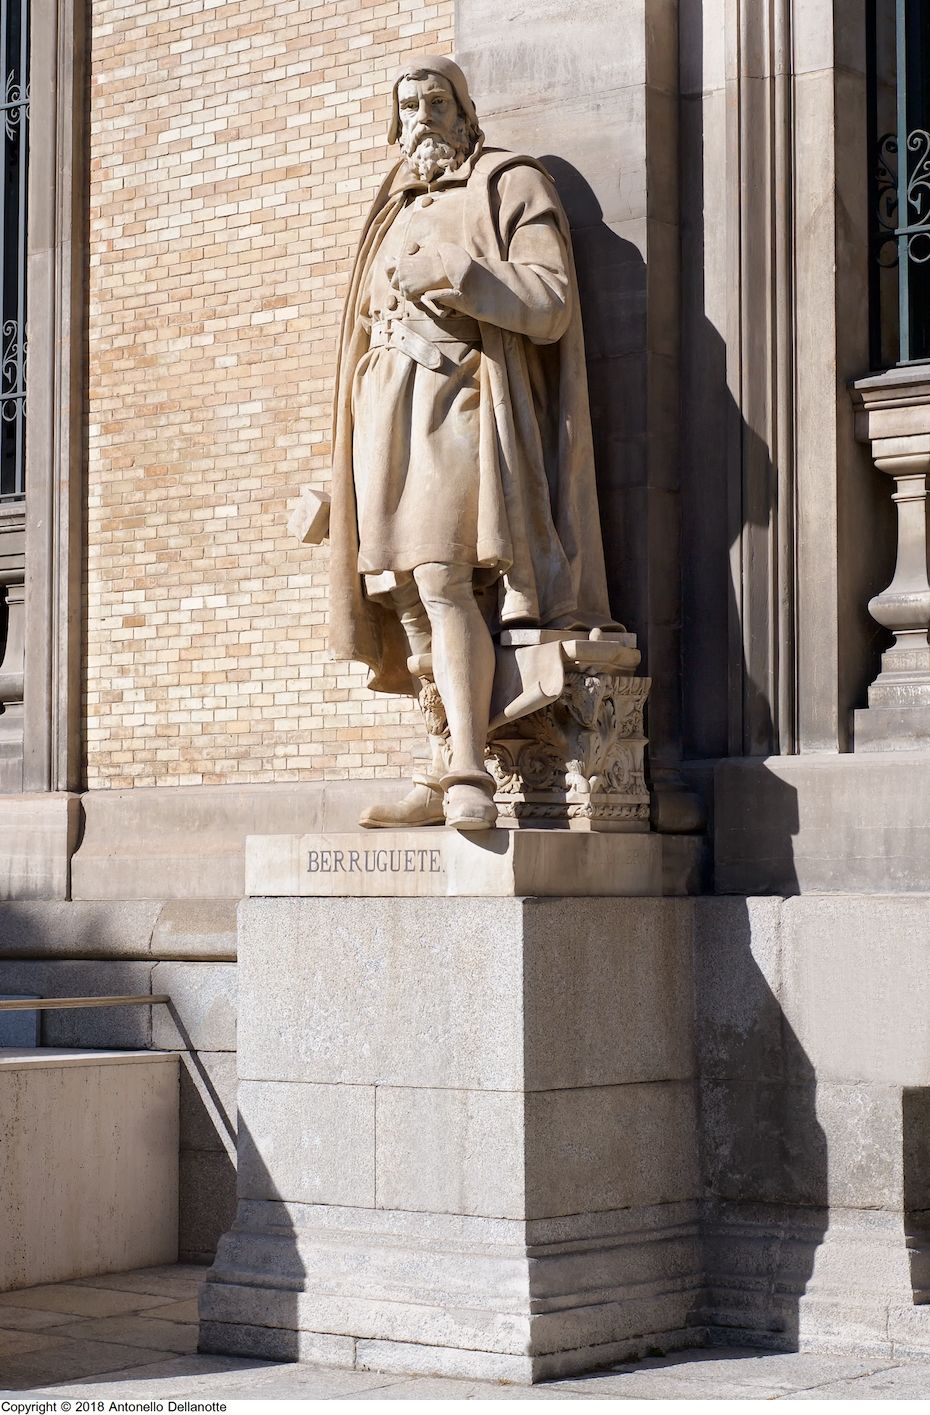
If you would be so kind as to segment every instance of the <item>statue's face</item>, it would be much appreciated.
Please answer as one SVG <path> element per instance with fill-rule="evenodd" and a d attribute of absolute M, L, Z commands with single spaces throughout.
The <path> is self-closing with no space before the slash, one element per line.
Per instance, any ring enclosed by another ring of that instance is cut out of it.
<path fill-rule="evenodd" d="M 456 98 L 448 81 L 440 75 L 429 73 L 421 78 L 404 78 L 398 87 L 397 98 L 401 126 L 400 145 L 406 156 L 411 157 L 419 144 L 428 137 L 453 147 L 460 139 L 460 116 Z"/>

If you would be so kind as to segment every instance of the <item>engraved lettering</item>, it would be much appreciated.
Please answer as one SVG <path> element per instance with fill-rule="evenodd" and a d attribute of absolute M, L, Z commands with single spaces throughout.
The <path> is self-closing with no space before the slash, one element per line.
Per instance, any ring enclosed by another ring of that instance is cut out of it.
<path fill-rule="evenodd" d="M 310 873 L 413 873 L 417 871 L 427 873 L 440 873 L 442 869 L 442 854 L 441 849 L 419 847 L 402 849 L 386 849 L 342 850 L 328 849 L 308 850 L 306 870 Z"/>

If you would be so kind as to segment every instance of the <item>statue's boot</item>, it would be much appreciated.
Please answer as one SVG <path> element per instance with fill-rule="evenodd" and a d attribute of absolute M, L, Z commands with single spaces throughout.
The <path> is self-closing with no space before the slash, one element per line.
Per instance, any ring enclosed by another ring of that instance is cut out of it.
<path fill-rule="evenodd" d="M 457 773 L 453 772 L 443 778 L 442 785 L 445 790 L 445 821 L 447 826 L 463 831 L 477 831 L 492 828 L 497 820 L 497 808 L 493 800 L 494 785 L 486 772 Z"/>
<path fill-rule="evenodd" d="M 397 802 L 370 805 L 360 816 L 359 825 L 365 829 L 386 828 L 402 829 L 425 826 L 440 825 L 444 824 L 443 793 L 440 785 L 424 778 L 414 778 L 413 788 Z"/>

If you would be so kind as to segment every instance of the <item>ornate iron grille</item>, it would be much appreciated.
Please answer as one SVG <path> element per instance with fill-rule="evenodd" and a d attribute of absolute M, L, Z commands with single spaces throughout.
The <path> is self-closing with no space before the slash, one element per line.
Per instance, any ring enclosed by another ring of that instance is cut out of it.
<path fill-rule="evenodd" d="M 874 368 L 930 360 L 930 0 L 869 0 L 868 21 L 870 151 L 872 155 L 870 323 L 872 360 Z"/>
<path fill-rule="evenodd" d="M 29 23 L 28 0 L 0 0 L 0 89 L 3 120 L 3 179 L 0 188 L 0 241 L 0 280 L 3 286 L 0 295 L 0 502 L 22 498 L 25 492 L 26 383 L 26 240 L 29 94 Z"/>

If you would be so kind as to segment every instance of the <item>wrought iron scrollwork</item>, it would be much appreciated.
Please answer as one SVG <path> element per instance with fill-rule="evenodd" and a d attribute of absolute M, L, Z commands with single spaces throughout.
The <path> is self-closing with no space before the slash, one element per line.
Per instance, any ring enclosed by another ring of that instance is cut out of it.
<path fill-rule="evenodd" d="M 898 261 L 897 237 L 898 213 L 897 173 L 898 153 L 897 135 L 893 133 L 885 133 L 878 141 L 875 181 L 877 230 L 875 244 L 875 257 L 879 265 L 885 268 L 892 268 Z"/>
<path fill-rule="evenodd" d="M 17 70 L 10 70 L 6 79 L 3 104 L 6 139 L 13 140 L 28 120 L 30 96 L 28 83 L 24 91 Z"/>
<path fill-rule="evenodd" d="M 18 499 L 25 493 L 26 391 L 27 240 L 29 103 L 29 0 L 4 0 L 0 22 L 0 107 L 3 113 L 4 136 L 1 140 L 3 167 L 0 233 L 0 266 L 3 276 L 0 309 L 0 500 Z"/>
<path fill-rule="evenodd" d="M 21 331 L 17 320 L 8 320 L 3 322 L 0 332 L 0 403 L 0 420 L 13 424 L 19 414 L 19 406 L 25 398 L 25 391 L 21 381 L 25 365 L 25 342 L 20 339 Z"/>

